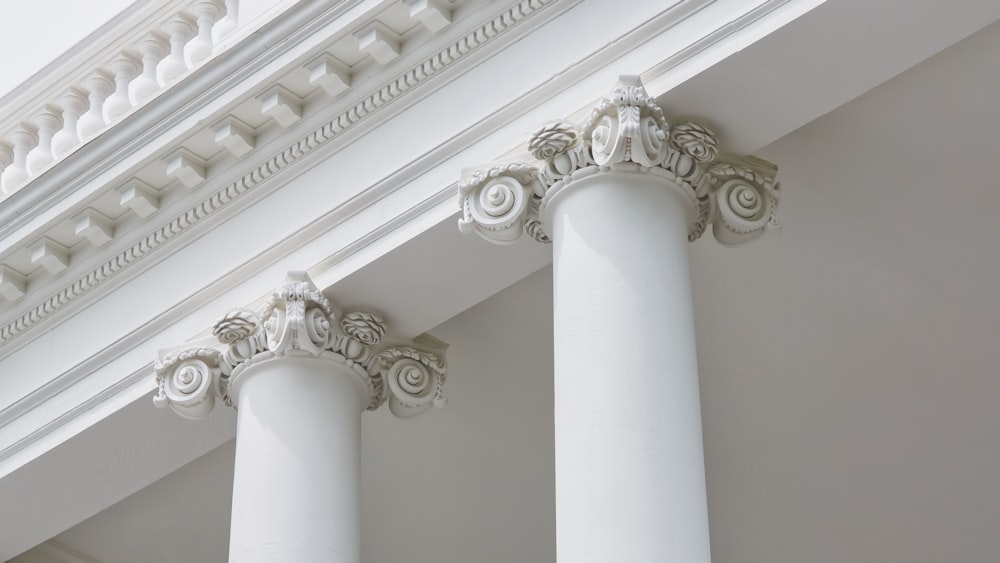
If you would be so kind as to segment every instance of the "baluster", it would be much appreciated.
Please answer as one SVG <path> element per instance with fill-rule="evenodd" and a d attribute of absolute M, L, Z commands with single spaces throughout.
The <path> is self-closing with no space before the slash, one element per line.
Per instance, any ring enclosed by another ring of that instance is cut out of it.
<path fill-rule="evenodd" d="M 38 142 L 37 130 L 34 125 L 22 122 L 15 130 L 10 133 L 9 137 L 13 143 L 13 163 L 6 168 L 0 181 L 0 185 L 5 193 L 11 193 L 21 186 L 29 177 L 26 165 L 28 153 Z"/>
<path fill-rule="evenodd" d="M 213 41 L 215 45 L 219 45 L 220 41 L 238 28 L 239 0 L 225 0 L 225 17 L 220 20 L 213 28 Z"/>
<path fill-rule="evenodd" d="M 3 173 L 13 162 L 13 147 L 8 143 L 0 140 L 0 184 L 2 184 Z M 5 188 L 2 193 L 8 193 Z"/>
<path fill-rule="evenodd" d="M 53 162 L 54 158 L 52 151 L 52 142 L 54 135 L 63 125 L 62 109 L 51 105 L 46 105 L 38 114 L 35 119 L 38 130 L 38 142 L 36 148 L 31 151 L 26 160 L 27 171 L 30 176 L 36 176 L 44 170 Z"/>
<path fill-rule="evenodd" d="M 168 85 L 184 74 L 188 68 L 184 58 L 184 47 L 186 42 L 194 36 L 196 28 L 194 19 L 185 13 L 180 13 L 164 24 L 164 29 L 169 36 L 170 48 L 170 54 L 161 61 L 157 69 L 157 78 L 162 85 Z"/>
<path fill-rule="evenodd" d="M 141 56 L 142 72 L 129 86 L 130 101 L 135 107 L 156 94 L 160 89 L 161 85 L 157 79 L 157 64 L 168 54 L 168 45 L 166 37 L 158 32 L 152 32 L 139 42 L 137 48 Z"/>
<path fill-rule="evenodd" d="M 212 25 L 223 15 L 224 5 L 218 0 L 207 0 L 194 5 L 191 10 L 196 18 L 198 29 L 198 36 L 186 45 L 186 59 L 190 67 L 194 67 L 211 56 L 213 47 L 212 38 Z"/>
<path fill-rule="evenodd" d="M 112 75 L 104 70 L 98 70 L 84 81 L 83 86 L 89 93 L 89 111 L 81 116 L 78 123 L 78 135 L 81 141 L 87 141 L 99 132 L 107 125 L 103 115 L 103 105 L 107 97 L 113 90 Z"/>
<path fill-rule="evenodd" d="M 74 149 L 81 142 L 78 133 L 79 118 L 87 106 L 87 93 L 72 86 L 60 99 L 59 103 L 63 110 L 63 127 L 54 136 L 52 142 L 52 152 L 55 158 L 60 158 Z"/>
<path fill-rule="evenodd" d="M 128 87 L 130 82 L 138 73 L 140 67 L 136 56 L 127 52 L 123 52 L 117 58 L 113 60 L 109 66 L 114 76 L 116 87 L 114 93 L 105 100 L 103 108 L 103 116 L 107 125 L 111 125 L 130 110 L 132 105 L 128 95 Z"/>

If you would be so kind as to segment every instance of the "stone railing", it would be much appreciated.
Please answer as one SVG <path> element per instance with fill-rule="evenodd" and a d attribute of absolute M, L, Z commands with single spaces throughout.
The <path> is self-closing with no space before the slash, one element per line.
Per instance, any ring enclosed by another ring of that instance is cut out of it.
<path fill-rule="evenodd" d="M 103 26 L 72 50 L 47 66 L 33 78 L 0 101 L 0 200 L 17 191 L 58 161 L 154 97 L 192 69 L 207 61 L 218 48 L 222 40 L 238 28 L 238 0 L 171 0 L 134 7 Z"/>

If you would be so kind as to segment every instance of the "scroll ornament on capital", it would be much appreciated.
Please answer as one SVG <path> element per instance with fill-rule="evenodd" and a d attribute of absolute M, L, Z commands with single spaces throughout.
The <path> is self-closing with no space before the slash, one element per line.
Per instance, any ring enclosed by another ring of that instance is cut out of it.
<path fill-rule="evenodd" d="M 754 157 L 738 158 L 720 154 L 718 138 L 710 128 L 695 122 L 669 123 L 655 99 L 648 94 L 636 76 L 623 76 L 611 95 L 601 100 L 581 124 L 558 120 L 541 126 L 530 137 L 528 148 L 534 161 L 502 163 L 469 172 L 458 186 L 463 215 L 458 224 L 462 232 L 475 232 L 493 243 L 512 244 L 524 233 L 541 243 L 552 242 L 544 225 L 545 209 L 555 195 L 572 187 L 576 179 L 597 173 L 612 171 L 647 173 L 660 175 L 690 203 L 689 240 L 697 240 L 710 224 L 716 237 L 722 244 L 733 245 L 744 243 L 780 226 L 776 217 L 780 186 L 775 182 L 776 166 Z"/>
<path fill-rule="evenodd" d="M 171 409 L 184 418 L 199 419 L 207 417 L 219 398 L 228 406 L 237 406 L 235 398 L 229 394 L 230 382 L 256 363 L 284 356 L 301 356 L 325 358 L 345 367 L 347 372 L 364 383 L 369 392 L 368 410 L 374 410 L 387 402 L 392 413 L 399 417 L 413 416 L 433 406 L 444 406 L 443 388 L 447 373 L 443 357 L 443 345 L 428 337 L 418 337 L 419 342 L 387 344 L 383 342 L 388 328 L 380 315 L 360 310 L 340 315 L 324 295 L 303 272 L 292 272 L 274 292 L 262 310 L 237 309 L 225 315 L 212 328 L 217 344 L 186 349 L 165 355 L 154 364 L 158 389 L 153 403 L 158 407 Z M 330 377 L 342 376 L 331 372 Z"/>

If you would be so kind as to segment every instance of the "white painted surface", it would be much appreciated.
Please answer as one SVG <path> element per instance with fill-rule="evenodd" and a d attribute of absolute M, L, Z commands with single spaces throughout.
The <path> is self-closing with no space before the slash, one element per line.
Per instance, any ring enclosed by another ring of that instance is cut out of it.
<path fill-rule="evenodd" d="M 688 265 L 688 204 L 659 176 L 643 173 L 607 172 L 576 180 L 550 201 L 545 223 L 552 226 L 554 275 L 555 443 L 557 551 L 559 563 L 596 563 L 609 561 L 709 563 L 710 556 L 697 367 Z"/>
<path fill-rule="evenodd" d="M 47 0 L 43 2 L 17 2 L 13 0 L 6 0 L 3 4 L 4 19 L 3 32 L 0 36 L 0 52 L 4 53 L 4 72 L 0 74 L 0 96 L 6 95 L 52 60 L 72 47 L 118 13 L 132 4 L 136 0 L 102 0 L 95 2 L 80 2 L 76 0 Z"/>
<path fill-rule="evenodd" d="M 434 329 L 433 335 L 449 342 L 448 406 L 405 420 L 394 417 L 386 408 L 362 414 L 361 500 L 362 528 L 362 561 L 375 563 L 411 560 L 438 563 L 533 563 L 554 561 L 553 444 L 552 413 L 552 297 L 550 269 L 545 269 Z M 104 563 L 224 563 L 229 536 L 234 449 L 231 441 L 59 536 L 59 540 Z M 184 421 L 172 413 L 156 410 L 145 396 L 129 408 L 194 432 L 207 422 Z M 230 425 L 231 409 L 217 408 L 211 420 L 224 416 Z M 453 222 L 448 223 L 456 241 L 484 243 L 455 233 Z M 150 426 L 131 419 L 132 426 Z M 126 465 L 115 459 L 114 467 Z"/>
<path fill-rule="evenodd" d="M 997 424 L 995 362 L 997 268 L 989 257 L 996 240 L 992 143 L 997 87 L 992 65 L 998 50 L 994 32 L 952 50 L 767 149 L 763 155 L 780 163 L 788 198 L 782 202 L 785 235 L 734 251 L 704 241 L 693 248 L 715 561 L 794 562 L 990 560 L 1000 550 L 992 524 L 1000 519 L 1000 503 L 992 491 L 998 466 L 993 429 Z M 499 317 L 504 310 L 522 307 L 531 294 L 519 293 L 514 301 L 485 303 L 478 321 L 448 327 L 470 338 L 451 342 L 478 355 L 462 364 L 479 376 L 509 377 L 452 402 L 442 416 L 465 404 L 467 417 L 444 424 L 416 421 L 404 431 L 385 414 L 386 433 L 371 432 L 385 449 L 374 466 L 386 473 L 394 459 L 416 466 L 438 496 L 400 484 L 373 501 L 370 530 L 373 561 L 393 561 L 412 554 L 401 550 L 420 542 L 428 561 L 484 561 L 483 551 L 500 561 L 547 561 L 554 555 L 548 543 L 551 491 L 525 477 L 544 471 L 542 433 L 552 423 L 536 405 L 550 397 L 526 395 L 549 377 L 511 358 L 537 353 L 529 326 L 544 334 L 544 316 Z M 118 478 L 133 489 L 164 473 L 173 461 L 154 460 L 161 428 L 144 420 L 135 426 L 131 441 L 145 441 L 148 451 L 94 459 L 98 452 L 116 451 L 118 434 L 96 426 L 88 444 L 67 442 L 74 452 L 18 471 L 24 491 L 43 482 L 43 495 L 5 495 L 28 516 L 44 501 L 63 527 L 120 498 L 126 489 L 108 483 Z M 118 561 L 150 561 L 147 545 L 186 512 L 125 535 L 121 523 L 142 521 L 141 510 L 125 518 L 117 507 L 74 530 L 78 541 L 112 550 L 129 540 L 137 546 Z M 435 507 L 449 518 L 406 529 L 406 536 L 387 538 L 378 533 L 387 516 L 402 527 L 414 513 L 392 509 L 408 503 Z M 433 459 L 427 449 L 456 464 L 445 472 L 412 461 Z M 177 452 L 203 434 L 200 430 L 169 439 Z M 146 498 L 141 506 L 163 516 L 164 498 Z M 78 468 L 84 459 L 87 476 L 69 477 L 54 466 Z M 420 288 L 419 296 L 451 290 L 440 285 Z M 102 497 L 84 513 L 81 498 L 95 495 Z M 435 435 L 432 428 L 456 440 L 456 451 Z M 67 341 L 52 340 L 47 349 L 62 354 Z M 182 561 L 210 561 L 187 553 L 172 555 Z M 742 114 L 758 105 L 740 95 Z M 175 495 L 175 505 L 190 509 L 190 500 Z M 459 262 L 450 272 L 464 282 Z M 17 531 L 32 529 L 19 520 Z M 52 520 L 36 521 L 51 530 Z M 495 465 L 510 472 L 488 472 Z M 125 307 L 137 297 L 123 296 Z"/>
<path fill-rule="evenodd" d="M 360 460 L 361 414 L 368 400 L 368 391 L 353 371 L 328 359 L 288 356 L 263 361 L 247 367 L 233 383 L 239 399 L 229 562 L 233 563 L 300 562 L 360 563 Z"/>

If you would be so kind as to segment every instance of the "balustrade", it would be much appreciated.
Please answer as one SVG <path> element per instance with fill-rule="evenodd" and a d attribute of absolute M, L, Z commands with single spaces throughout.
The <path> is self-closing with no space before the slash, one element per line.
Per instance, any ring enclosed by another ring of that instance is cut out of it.
<path fill-rule="evenodd" d="M 220 40 L 237 29 L 238 0 L 196 0 L 178 4 L 178 11 L 164 18 L 137 41 L 119 46 L 116 54 L 111 50 L 107 63 L 97 68 L 83 69 L 78 79 L 61 79 L 64 84 L 62 91 L 50 89 L 51 96 L 38 99 L 34 110 L 0 136 L 0 188 L 3 196 L 11 194 L 51 165 L 129 114 L 138 106 L 150 100 L 193 68 L 209 59 L 215 51 Z M 134 37 L 134 30 L 129 30 L 129 36 Z"/>

